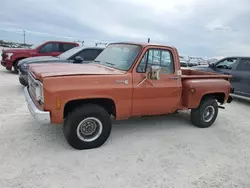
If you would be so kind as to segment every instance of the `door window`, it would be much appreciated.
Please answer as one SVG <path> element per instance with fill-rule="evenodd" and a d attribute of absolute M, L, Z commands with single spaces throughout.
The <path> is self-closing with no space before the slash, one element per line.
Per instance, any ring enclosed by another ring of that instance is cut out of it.
<path fill-rule="evenodd" d="M 250 59 L 242 58 L 244 59 L 241 59 L 237 68 L 237 70 L 242 71 L 250 71 Z"/>
<path fill-rule="evenodd" d="M 216 68 L 223 69 L 232 69 L 233 65 L 235 65 L 237 61 L 237 58 L 230 58 L 223 60 L 216 64 Z"/>
<path fill-rule="evenodd" d="M 62 44 L 61 43 L 62 47 L 60 51 L 63 52 L 68 51 L 68 50 L 73 48 L 77 46 L 75 44 L 65 43 L 66 44 Z"/>
<path fill-rule="evenodd" d="M 150 49 L 144 55 L 140 63 L 137 68 L 137 72 L 143 73 L 149 71 L 151 65 L 157 65 L 161 67 L 161 73 L 166 74 L 170 74 L 174 73 L 174 64 L 172 55 L 170 51 L 166 50 Z"/>
<path fill-rule="evenodd" d="M 59 44 L 57 43 L 47 43 L 47 44 L 43 46 L 40 50 L 40 53 L 48 53 L 55 52 L 59 52 Z"/>
<path fill-rule="evenodd" d="M 88 49 L 83 51 L 78 55 L 80 56 L 86 61 L 92 61 L 99 55 L 101 51 L 99 50 L 92 49 Z"/>

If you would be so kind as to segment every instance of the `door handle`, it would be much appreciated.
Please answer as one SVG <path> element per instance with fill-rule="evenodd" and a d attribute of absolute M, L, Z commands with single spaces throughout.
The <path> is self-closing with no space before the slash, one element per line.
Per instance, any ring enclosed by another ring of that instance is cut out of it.
<path fill-rule="evenodd" d="M 226 75 L 230 75 L 230 73 L 223 73 Z"/>
<path fill-rule="evenodd" d="M 176 80 L 180 77 L 177 76 L 172 76 L 168 78 Z"/>

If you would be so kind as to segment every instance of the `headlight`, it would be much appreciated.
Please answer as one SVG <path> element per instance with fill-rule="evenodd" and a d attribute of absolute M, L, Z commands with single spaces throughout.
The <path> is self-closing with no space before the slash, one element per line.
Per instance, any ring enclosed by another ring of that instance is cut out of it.
<path fill-rule="evenodd" d="M 44 102 L 43 91 L 43 86 L 41 82 L 37 81 L 35 88 L 35 90 L 36 100 L 39 101 Z"/>
<path fill-rule="evenodd" d="M 36 80 L 33 78 L 32 77 L 29 73 L 28 76 L 28 84 L 31 89 L 33 92 L 37 101 L 42 101 L 40 102 L 44 103 L 43 88 L 43 84 L 40 81 Z"/>
<path fill-rule="evenodd" d="M 7 58 L 6 59 L 10 60 L 13 54 L 14 53 L 6 53 Z"/>

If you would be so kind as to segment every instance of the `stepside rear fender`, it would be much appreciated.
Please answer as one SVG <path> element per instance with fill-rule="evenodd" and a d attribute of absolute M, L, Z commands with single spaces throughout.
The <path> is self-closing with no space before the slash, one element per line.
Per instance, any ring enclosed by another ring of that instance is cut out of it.
<path fill-rule="evenodd" d="M 230 91 L 231 93 L 231 88 L 230 84 L 227 80 L 223 79 L 186 79 L 182 81 L 183 87 L 182 98 L 182 102 L 183 106 L 185 106 L 189 108 L 197 108 L 204 97 L 214 97 L 219 103 L 223 104 L 228 101 L 229 95 Z"/>

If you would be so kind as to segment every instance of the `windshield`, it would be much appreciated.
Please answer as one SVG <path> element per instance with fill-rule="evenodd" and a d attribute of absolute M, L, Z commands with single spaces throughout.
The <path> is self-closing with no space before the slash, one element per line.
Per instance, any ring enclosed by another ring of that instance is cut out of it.
<path fill-rule="evenodd" d="M 75 47 L 71 49 L 66 51 L 58 56 L 57 57 L 61 59 L 68 59 L 72 56 L 79 52 L 79 51 L 83 49 L 83 47 Z"/>
<path fill-rule="evenodd" d="M 127 44 L 111 44 L 103 50 L 103 52 L 96 58 L 94 62 L 98 63 L 114 68 L 125 71 L 129 70 L 131 66 L 135 60 L 139 53 L 141 49 L 141 47 L 137 45 Z"/>

